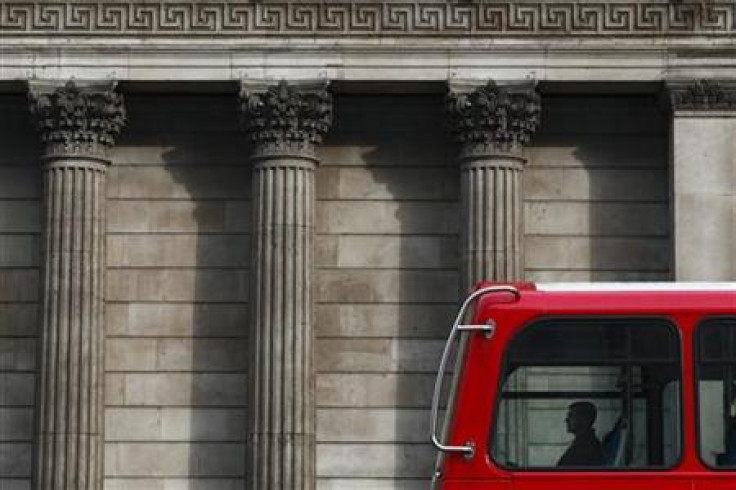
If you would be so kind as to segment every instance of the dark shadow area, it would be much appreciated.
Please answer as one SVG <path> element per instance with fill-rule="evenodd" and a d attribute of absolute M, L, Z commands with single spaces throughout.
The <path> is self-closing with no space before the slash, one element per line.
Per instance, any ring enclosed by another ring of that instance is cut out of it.
<path fill-rule="evenodd" d="M 3 84 L 4 88 L 14 91 L 0 93 L 0 487 L 30 488 L 32 467 L 35 408 L 35 380 L 39 359 L 36 353 L 38 337 L 41 244 L 43 176 L 40 164 L 38 139 L 29 112 L 28 100 L 21 86 L 13 87 Z"/>
<path fill-rule="evenodd" d="M 158 411 L 159 433 L 160 451 L 176 454 L 181 465 L 186 458 L 187 474 L 166 476 L 192 479 L 189 488 L 194 490 L 210 488 L 213 483 L 234 480 L 242 483 L 244 475 L 247 321 L 250 207 L 250 172 L 244 135 L 240 130 L 237 97 L 233 94 L 153 94 L 137 93 L 126 96 L 129 124 L 118 146 L 119 169 L 116 193 L 125 214 L 140 212 L 140 223 L 120 232 L 120 250 L 124 250 L 126 239 L 148 249 L 134 255 L 140 263 L 123 265 L 134 273 L 147 274 L 161 286 L 147 299 L 136 297 L 128 306 L 130 324 L 137 318 L 146 324 L 147 331 L 142 332 L 143 325 L 129 325 L 128 335 L 142 335 L 155 344 L 155 370 L 147 374 L 157 393 L 142 404 Z"/>
<path fill-rule="evenodd" d="M 544 96 L 542 107 L 542 124 L 529 149 L 530 165 L 526 170 L 527 252 L 527 271 L 529 275 L 547 281 L 651 281 L 672 279 L 670 256 L 672 248 L 669 214 L 667 151 L 668 140 L 666 115 L 661 109 L 656 94 L 557 94 Z"/>

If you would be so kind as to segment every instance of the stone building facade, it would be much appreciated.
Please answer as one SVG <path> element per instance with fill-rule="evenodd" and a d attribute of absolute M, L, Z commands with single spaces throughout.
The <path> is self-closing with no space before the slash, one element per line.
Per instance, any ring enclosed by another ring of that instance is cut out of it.
<path fill-rule="evenodd" d="M 215 490 L 254 489 L 426 489 L 435 453 L 427 443 L 428 405 L 439 351 L 458 298 L 477 279 L 561 281 L 735 280 L 736 272 L 736 7 L 732 1 L 652 0 L 382 1 L 0 1 L 0 489 Z"/>

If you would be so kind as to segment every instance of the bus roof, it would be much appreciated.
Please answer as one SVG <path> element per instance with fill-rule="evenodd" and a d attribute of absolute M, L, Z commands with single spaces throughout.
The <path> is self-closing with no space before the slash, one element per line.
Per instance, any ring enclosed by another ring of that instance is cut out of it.
<path fill-rule="evenodd" d="M 731 291 L 736 292 L 736 282 L 591 282 L 587 283 L 577 282 L 560 282 L 558 283 L 535 283 L 536 290 L 541 291 L 576 292 L 613 292 L 617 291 L 626 292 L 644 291 L 649 292 L 660 291 L 664 292 L 671 291 L 720 291 L 727 292 Z"/>
<path fill-rule="evenodd" d="M 523 310 L 541 313 L 604 314 L 697 312 L 705 314 L 736 314 L 736 282 L 708 283 L 649 283 L 527 283 L 507 284 L 519 291 L 518 301 L 507 301 L 508 293 L 500 295 L 490 294 L 481 298 L 480 303 L 482 309 Z"/>

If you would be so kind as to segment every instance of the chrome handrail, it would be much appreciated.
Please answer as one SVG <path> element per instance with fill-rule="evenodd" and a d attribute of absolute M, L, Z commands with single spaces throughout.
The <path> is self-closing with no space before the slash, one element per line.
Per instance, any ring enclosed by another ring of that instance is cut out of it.
<path fill-rule="evenodd" d="M 495 325 L 491 323 L 483 325 L 460 325 L 462 320 L 470 304 L 477 298 L 490 293 L 505 292 L 513 294 L 517 300 L 521 297 L 518 289 L 511 286 L 489 286 L 477 290 L 470 294 L 463 303 L 457 315 L 447 339 L 441 359 L 434 388 L 431 408 L 430 423 L 431 441 L 438 450 L 448 453 L 463 453 L 467 459 L 472 459 L 475 453 L 474 445 L 471 440 L 465 446 L 454 446 L 442 444 L 437 436 L 439 407 L 442 384 L 451 349 L 458 332 L 469 331 L 481 331 L 490 337 L 495 329 Z"/>

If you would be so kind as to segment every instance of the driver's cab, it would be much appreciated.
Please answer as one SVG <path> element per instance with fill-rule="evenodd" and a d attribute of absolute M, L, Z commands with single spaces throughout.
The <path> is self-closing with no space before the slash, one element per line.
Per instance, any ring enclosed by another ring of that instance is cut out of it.
<path fill-rule="evenodd" d="M 466 303 L 467 312 L 458 316 L 439 375 L 433 412 L 433 439 L 441 451 L 434 480 L 436 489 L 487 488 L 535 490 L 558 488 L 563 480 L 566 489 L 596 488 L 602 490 L 626 488 L 709 489 L 734 488 L 736 461 L 736 284 L 722 284 L 482 285 Z M 446 412 L 440 411 L 443 373 L 453 363 L 450 354 L 454 338 L 459 346 Z"/>

